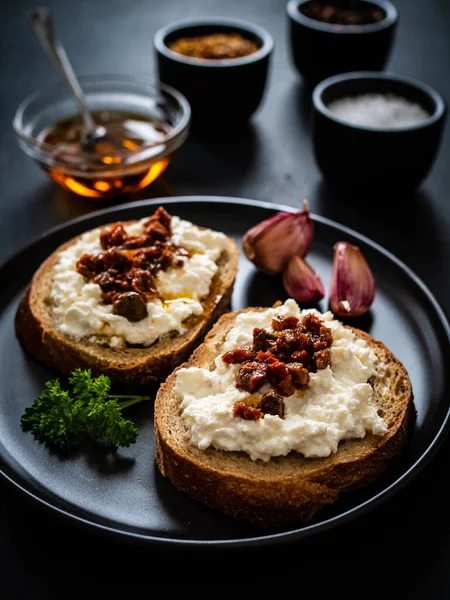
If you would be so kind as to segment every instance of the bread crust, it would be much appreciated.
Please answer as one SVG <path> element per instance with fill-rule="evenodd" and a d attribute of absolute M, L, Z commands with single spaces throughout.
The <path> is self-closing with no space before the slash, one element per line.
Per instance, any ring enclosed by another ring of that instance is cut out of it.
<path fill-rule="evenodd" d="M 373 382 L 375 403 L 388 424 L 388 433 L 381 437 L 369 433 L 363 439 L 349 440 L 340 444 L 337 453 L 325 458 L 305 458 L 300 454 L 292 451 L 288 456 L 272 458 L 269 462 L 253 461 L 245 452 L 230 452 L 209 448 L 201 451 L 191 443 L 180 417 L 180 400 L 174 389 L 177 368 L 160 388 L 155 401 L 155 458 L 160 471 L 181 491 L 198 500 L 235 518 L 266 526 L 276 526 L 300 524 L 310 521 L 319 509 L 336 501 L 341 493 L 367 485 L 377 478 L 404 448 L 410 428 L 415 416 L 412 388 L 407 372 L 398 359 L 380 342 L 360 330 L 352 328 L 356 335 L 369 343 L 385 366 L 384 376 L 377 375 Z M 220 349 L 227 333 L 240 312 L 223 315 L 188 361 L 178 368 L 193 366 L 206 367 L 212 364 Z"/>
<path fill-rule="evenodd" d="M 231 238 L 227 238 L 226 247 L 218 261 L 219 270 L 213 279 L 208 297 L 203 300 L 204 313 L 198 317 L 190 317 L 187 322 L 188 328 L 184 334 L 162 338 L 149 347 L 127 347 L 123 349 L 100 346 L 85 339 L 78 340 L 62 333 L 56 329 L 52 316 L 50 296 L 53 268 L 58 258 L 58 253 L 76 243 L 81 236 L 77 236 L 57 248 L 42 264 L 36 272 L 19 305 L 15 320 L 16 335 L 24 348 L 41 361 L 64 374 L 69 374 L 76 368 L 90 368 L 94 374 L 104 373 L 117 381 L 141 384 L 153 383 L 162 380 L 178 365 L 186 359 L 199 344 L 218 317 L 228 310 L 238 267 L 239 253 L 237 246 Z M 124 224 L 129 225 L 137 221 L 129 221 Z"/>

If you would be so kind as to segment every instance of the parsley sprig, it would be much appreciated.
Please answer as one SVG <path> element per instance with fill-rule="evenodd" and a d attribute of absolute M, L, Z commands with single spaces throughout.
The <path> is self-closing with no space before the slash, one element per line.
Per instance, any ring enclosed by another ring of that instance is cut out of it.
<path fill-rule="evenodd" d="M 90 370 L 75 369 L 69 379 L 69 390 L 62 389 L 59 379 L 47 381 L 41 395 L 37 397 L 32 405 L 26 409 L 21 421 L 24 430 L 32 432 L 37 439 L 55 447 L 63 448 L 79 434 L 87 434 L 90 438 L 106 440 L 115 446 L 127 447 L 136 442 L 138 431 L 133 421 L 123 418 L 122 409 L 151 398 L 147 396 L 133 395 L 110 395 L 111 382 L 108 376 L 102 375 L 93 378 Z"/>

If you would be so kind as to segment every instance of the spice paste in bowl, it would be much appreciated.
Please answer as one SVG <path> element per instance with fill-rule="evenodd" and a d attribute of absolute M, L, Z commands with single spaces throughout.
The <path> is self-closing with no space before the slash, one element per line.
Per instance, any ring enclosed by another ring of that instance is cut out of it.
<path fill-rule="evenodd" d="M 326 23 L 347 26 L 374 24 L 382 20 L 386 17 L 385 11 L 378 6 L 369 2 L 364 2 L 352 0 L 342 1 L 332 0 L 325 2 L 322 0 L 312 0 L 299 7 L 300 12 L 309 18 Z"/>
<path fill-rule="evenodd" d="M 249 55 L 257 51 L 260 47 L 253 41 L 245 38 L 241 35 L 237 33 L 214 33 L 214 34 L 191 37 L 182 37 L 167 45 L 171 50 L 180 54 L 194 58 L 209 59 L 227 59 L 238 58 Z"/>

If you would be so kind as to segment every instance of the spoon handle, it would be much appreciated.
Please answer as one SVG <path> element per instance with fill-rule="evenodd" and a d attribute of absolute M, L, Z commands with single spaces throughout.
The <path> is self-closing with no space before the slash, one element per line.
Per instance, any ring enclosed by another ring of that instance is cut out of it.
<path fill-rule="evenodd" d="M 84 94 L 64 49 L 55 35 L 53 21 L 51 13 L 48 8 L 38 8 L 30 13 L 29 18 L 33 29 L 43 49 L 52 62 L 54 67 L 62 76 L 66 84 L 73 96 L 77 104 L 82 116 L 86 135 L 93 135 L 96 129 L 96 125 L 90 113 L 85 99 Z"/>

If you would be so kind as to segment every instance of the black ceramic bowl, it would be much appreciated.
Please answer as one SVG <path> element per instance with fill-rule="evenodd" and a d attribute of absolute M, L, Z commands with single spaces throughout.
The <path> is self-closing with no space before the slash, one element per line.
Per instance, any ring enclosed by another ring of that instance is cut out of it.
<path fill-rule="evenodd" d="M 155 35 L 154 44 L 160 81 L 169 84 L 183 93 L 192 105 L 193 126 L 204 125 L 213 128 L 227 126 L 247 120 L 258 107 L 264 94 L 270 58 L 273 48 L 273 40 L 269 33 L 257 26 L 239 20 L 219 18 L 205 18 L 183 20 L 162 28 Z M 182 37 L 191 37 L 215 33 L 237 33 L 254 42 L 260 47 L 257 51 L 244 57 L 228 59 L 203 59 L 188 57 L 169 49 L 168 44 Z"/>
<path fill-rule="evenodd" d="M 358 4 L 370 5 L 378 7 L 384 12 L 385 18 L 378 22 L 362 25 L 343 25 L 331 24 L 310 18 L 302 13 L 302 7 L 308 4 L 311 0 L 290 0 L 287 5 L 287 9 L 290 31 L 290 46 L 293 61 L 300 74 L 312 85 L 334 74 L 353 71 L 378 71 L 383 69 L 387 60 L 392 43 L 398 18 L 397 9 L 388 0 L 358 0 Z"/>
<path fill-rule="evenodd" d="M 438 149 L 446 115 L 446 106 L 441 96 L 429 86 L 415 80 L 384 73 L 361 72 L 343 74 L 328 78 L 317 85 L 312 94 L 313 116 L 313 143 L 316 160 L 324 176 L 330 185 L 348 192 L 360 192 L 365 195 L 390 191 L 409 192 L 419 185 L 430 171 Z M 430 115 L 427 119 L 413 125 L 399 128 L 381 128 L 350 124 L 328 109 L 328 105 L 339 98 L 373 93 L 393 94 L 418 104 Z"/>

